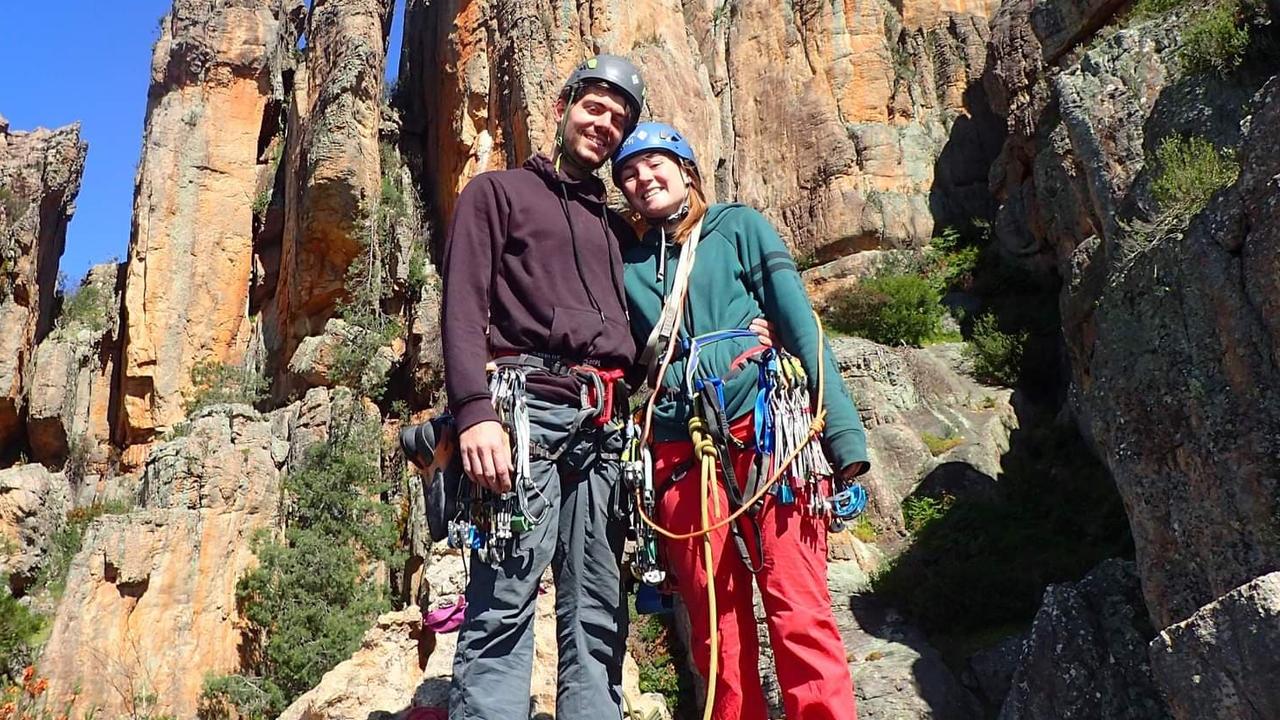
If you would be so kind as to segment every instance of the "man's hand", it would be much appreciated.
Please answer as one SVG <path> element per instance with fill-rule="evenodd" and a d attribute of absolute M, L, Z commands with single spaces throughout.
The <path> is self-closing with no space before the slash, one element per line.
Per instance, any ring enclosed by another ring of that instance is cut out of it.
<path fill-rule="evenodd" d="M 768 320 L 764 318 L 755 318 L 749 324 L 748 329 L 755 334 L 760 345 L 767 347 L 774 347 L 772 332 L 772 327 Z"/>
<path fill-rule="evenodd" d="M 464 471 L 478 484 L 496 493 L 504 493 L 511 491 L 511 473 L 512 467 L 510 442 L 500 423 L 493 421 L 483 421 L 469 427 L 459 436 L 459 444 Z"/>

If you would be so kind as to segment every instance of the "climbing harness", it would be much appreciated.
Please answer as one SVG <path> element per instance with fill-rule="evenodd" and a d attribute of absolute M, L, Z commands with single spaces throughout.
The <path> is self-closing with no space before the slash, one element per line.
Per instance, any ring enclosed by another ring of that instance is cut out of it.
<path fill-rule="evenodd" d="M 851 483 L 828 498 L 822 497 L 819 478 L 831 476 L 833 483 L 839 483 L 817 440 L 825 424 L 825 332 L 817 313 L 816 403 L 811 403 L 807 378 L 800 360 L 772 347 L 758 354 L 759 373 L 754 422 L 757 462 L 743 492 L 736 481 L 726 448 L 733 440 L 724 414 L 724 378 L 711 376 L 700 369 L 700 354 L 707 344 L 754 334 L 747 330 L 727 330 L 679 340 L 690 275 L 702 226 L 699 222 L 682 248 L 674 284 L 643 351 L 642 360 L 648 367 L 650 385 L 654 390 L 644 408 L 637 442 L 629 457 L 635 467 L 624 465 L 624 471 L 638 480 L 633 486 L 638 537 L 656 534 L 675 541 L 701 538 L 707 589 L 710 653 L 704 720 L 710 720 L 715 704 L 715 685 L 719 664 L 719 634 L 711 533 L 730 525 L 747 567 L 753 569 L 736 521 L 757 508 L 765 493 L 774 493 L 779 503 L 795 503 L 797 489 L 805 493 L 810 513 L 831 517 L 831 527 L 837 529 L 866 507 L 866 492 L 858 483 Z M 653 414 L 662 381 L 679 346 L 686 358 L 684 389 L 695 410 L 687 425 L 696 461 L 700 463 L 700 529 L 681 533 L 668 530 L 653 519 L 656 500 L 646 492 L 652 485 L 651 459 L 643 453 L 651 439 Z M 711 504 L 718 508 L 717 462 L 721 469 L 730 510 L 725 517 L 712 519 Z M 639 554 L 642 574 L 650 572 L 649 557 Z M 660 577 L 658 568 L 650 577 Z"/>
<path fill-rule="evenodd" d="M 542 354 L 519 354 L 495 358 L 489 379 L 489 388 L 494 408 L 511 441 L 513 471 L 511 491 L 499 494 L 469 482 L 459 482 L 453 518 L 449 518 L 446 538 L 451 548 L 476 550 L 483 561 L 498 564 L 513 553 L 520 536 L 542 523 L 548 512 L 547 499 L 531 476 L 531 458 L 543 451 L 532 444 L 527 396 L 527 376 L 531 371 L 575 378 L 580 387 L 581 409 L 573 424 L 576 429 L 589 419 L 601 427 L 617 415 L 616 386 L 623 374 L 621 369 L 603 369 L 591 365 L 569 363 L 558 357 Z"/>

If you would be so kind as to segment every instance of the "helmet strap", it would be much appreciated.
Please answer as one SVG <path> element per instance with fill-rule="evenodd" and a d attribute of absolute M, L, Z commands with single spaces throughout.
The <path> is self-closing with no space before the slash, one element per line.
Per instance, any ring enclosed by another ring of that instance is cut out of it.
<path fill-rule="evenodd" d="M 554 167 L 557 172 L 562 172 L 562 160 L 566 160 L 571 165 L 579 169 L 586 175 L 592 175 L 596 169 L 588 166 L 581 162 L 570 150 L 566 144 L 566 133 L 570 111 L 577 98 L 580 85 L 576 84 L 569 88 L 569 92 L 565 97 L 565 108 L 558 126 L 555 142 L 555 152 Z"/>
<path fill-rule="evenodd" d="M 684 217 L 688 214 L 690 207 L 687 197 L 678 209 L 664 220 L 664 225 L 672 225 L 684 219 Z"/>

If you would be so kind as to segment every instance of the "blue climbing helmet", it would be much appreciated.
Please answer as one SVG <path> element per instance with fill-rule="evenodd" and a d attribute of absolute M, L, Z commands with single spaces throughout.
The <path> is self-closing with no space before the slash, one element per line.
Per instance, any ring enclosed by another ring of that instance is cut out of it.
<path fill-rule="evenodd" d="M 615 185 L 620 186 L 619 178 L 621 169 L 627 159 L 638 154 L 653 151 L 663 151 L 688 162 L 696 171 L 697 163 L 692 147 L 683 135 L 672 126 L 661 122 L 644 122 L 638 124 L 635 128 L 622 142 L 612 158 L 612 174 Z"/>

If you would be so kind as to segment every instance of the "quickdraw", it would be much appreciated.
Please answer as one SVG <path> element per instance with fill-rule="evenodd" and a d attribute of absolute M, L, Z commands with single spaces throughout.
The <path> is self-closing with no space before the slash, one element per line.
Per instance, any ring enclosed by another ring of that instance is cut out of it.
<path fill-rule="evenodd" d="M 631 573 L 635 579 L 650 586 L 659 586 L 666 580 L 666 574 L 661 565 L 659 554 L 658 536 L 654 530 L 639 520 L 639 513 L 655 514 L 656 495 L 653 477 L 653 466 L 650 448 L 641 444 L 640 428 L 632 419 L 626 424 L 626 443 L 621 457 L 623 478 L 627 490 L 636 497 L 636 520 L 633 524 L 636 546 L 630 563 Z"/>
<path fill-rule="evenodd" d="M 527 397 L 527 374 L 536 371 L 574 377 L 581 385 L 581 399 L 584 415 L 590 415 L 597 426 L 604 426 L 615 415 L 615 386 L 622 376 L 622 370 L 568 364 L 557 358 L 534 355 L 516 355 L 496 358 L 488 381 L 494 408 L 499 420 L 510 435 L 513 465 L 512 491 L 498 494 L 468 482 L 459 483 L 457 513 L 449 522 L 447 538 L 451 548 L 478 550 L 483 560 L 495 564 L 501 562 L 513 552 L 519 536 L 541 524 L 547 516 L 547 500 L 532 478 L 531 467 L 532 448 Z M 541 499 L 543 510 L 537 511 L 536 499 Z"/>
<path fill-rule="evenodd" d="M 793 504 L 799 491 L 809 500 L 808 510 L 815 514 L 826 514 L 829 505 L 821 494 L 820 479 L 833 477 L 834 473 L 819 444 L 810 440 L 809 429 L 814 421 L 808 388 L 808 378 L 798 358 L 771 348 L 760 355 L 759 388 L 756 407 L 763 412 L 756 418 L 757 448 L 761 455 L 774 459 L 789 456 L 795 451 L 795 460 L 781 469 L 773 493 L 782 504 Z"/>

